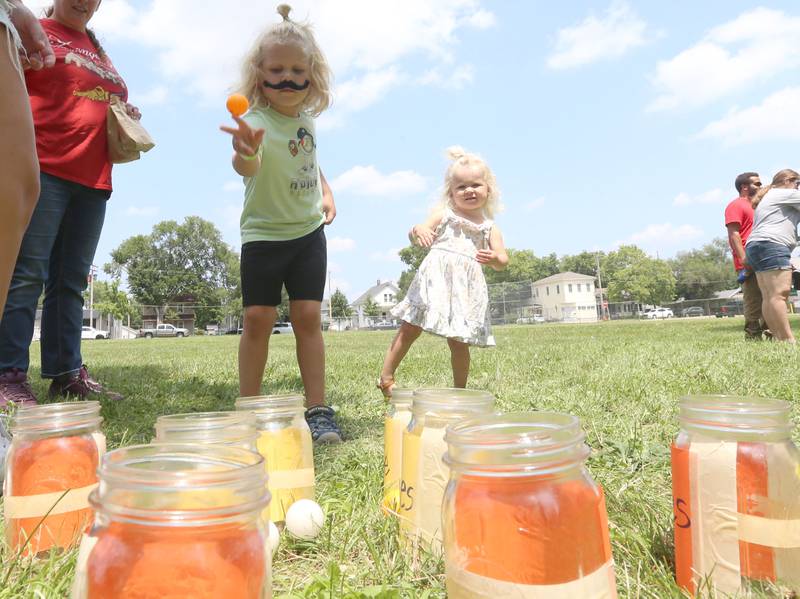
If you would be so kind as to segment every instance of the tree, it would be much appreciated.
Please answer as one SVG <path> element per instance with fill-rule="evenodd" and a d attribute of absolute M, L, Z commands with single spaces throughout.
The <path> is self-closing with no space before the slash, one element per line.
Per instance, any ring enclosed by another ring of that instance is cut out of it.
<path fill-rule="evenodd" d="M 113 316 L 116 320 L 125 321 L 129 318 L 136 324 L 139 324 L 140 318 L 139 310 L 135 307 L 126 293 L 119 289 L 119 281 L 108 282 L 95 280 L 94 285 L 94 307 L 102 314 L 107 314 Z"/>
<path fill-rule="evenodd" d="M 345 318 L 351 316 L 352 310 L 346 297 L 343 292 L 342 292 L 337 288 L 331 297 L 331 316 L 334 318 Z"/>
<path fill-rule="evenodd" d="M 708 298 L 718 291 L 736 288 L 738 284 L 735 272 L 729 257 L 729 249 L 727 240 L 723 238 L 716 238 L 711 243 L 704 245 L 701 249 L 678 253 L 675 258 L 670 262 L 676 277 L 676 294 L 687 299 L 699 299 Z"/>
<path fill-rule="evenodd" d="M 380 308 L 376 302 L 369 296 L 364 303 L 363 312 L 365 316 L 370 317 L 377 317 L 380 313 Z"/>
<path fill-rule="evenodd" d="M 634 246 L 622 246 L 618 252 L 610 252 L 608 259 L 614 261 L 610 270 L 613 274 L 609 274 L 608 293 L 610 301 L 634 301 L 651 304 L 655 304 L 671 301 L 675 296 L 675 276 L 670 266 L 666 261 L 652 258 Z"/>
<path fill-rule="evenodd" d="M 203 306 L 196 311 L 196 325 L 202 327 L 209 322 L 217 322 L 222 316 L 222 309 L 212 307 L 225 305 L 240 298 L 238 256 L 222 239 L 220 233 L 213 224 L 196 216 L 188 216 L 180 225 L 175 221 L 164 221 L 157 224 L 149 235 L 137 235 L 126 240 L 111 253 L 112 262 L 104 266 L 104 270 L 118 281 L 125 271 L 129 289 L 139 303 L 155 307 L 158 320 L 162 318 L 166 307 L 178 298 L 191 297 L 194 303 Z"/>
<path fill-rule="evenodd" d="M 508 268 L 502 271 L 495 271 L 489 268 L 484 268 L 487 284 L 522 281 L 535 281 L 559 272 L 559 263 L 555 252 L 541 258 L 535 256 L 531 250 L 517 250 L 508 248 L 509 263 Z"/>
<path fill-rule="evenodd" d="M 560 268 L 561 272 L 572 272 L 597 277 L 597 260 L 599 256 L 601 261 L 605 259 L 605 254 L 602 252 L 595 252 L 583 251 L 575 255 L 565 255 L 560 260 Z"/>
<path fill-rule="evenodd" d="M 403 299 L 414 277 L 422 262 L 427 255 L 430 249 L 413 244 L 402 249 L 398 253 L 401 261 L 409 267 L 401 273 L 398 282 L 398 286 L 400 290 L 398 294 L 398 300 Z"/>

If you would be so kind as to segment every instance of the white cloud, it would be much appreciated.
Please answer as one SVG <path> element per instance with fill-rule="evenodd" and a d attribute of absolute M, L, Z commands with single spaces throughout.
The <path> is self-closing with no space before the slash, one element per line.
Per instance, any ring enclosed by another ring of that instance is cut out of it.
<path fill-rule="evenodd" d="M 142 217 L 153 216 L 159 213 L 159 208 L 155 206 L 129 206 L 126 211 L 126 215 L 131 216 Z"/>
<path fill-rule="evenodd" d="M 601 61 L 619 58 L 630 50 L 648 42 L 648 37 L 652 37 L 646 22 L 636 15 L 626 2 L 614 1 L 603 17 L 589 16 L 577 25 L 563 28 L 558 31 L 554 51 L 547 59 L 547 67 L 556 70 L 574 68 Z"/>
<path fill-rule="evenodd" d="M 642 230 L 631 235 L 624 243 L 630 243 L 655 251 L 662 249 L 677 247 L 686 242 L 693 241 L 703 236 L 703 231 L 694 225 L 687 224 L 675 226 L 670 223 L 665 223 L 661 224 L 653 224 L 649 225 Z"/>
<path fill-rule="evenodd" d="M 405 196 L 424 192 L 427 184 L 425 177 L 411 170 L 397 171 L 387 174 L 380 173 L 375 167 L 371 166 L 356 166 L 336 177 L 331 183 L 332 189 L 337 193 L 347 192 L 362 196 L 373 196 L 388 197 Z"/>
<path fill-rule="evenodd" d="M 131 92 L 130 102 L 138 106 L 150 106 L 161 105 L 165 103 L 170 95 L 167 86 L 159 85 L 149 90 L 139 93 Z"/>
<path fill-rule="evenodd" d="M 718 204 L 724 202 L 726 197 L 722 189 L 716 188 L 709 191 L 695 195 L 691 195 L 685 192 L 681 192 L 674 198 L 673 203 L 674 206 L 686 206 L 700 204 Z"/>
<path fill-rule="evenodd" d="M 442 70 L 438 68 L 432 69 L 422 75 L 418 80 L 419 84 L 432 85 L 446 89 L 462 89 L 474 81 L 474 66 L 466 64 L 454 68 L 448 73 L 442 73 Z"/>
<path fill-rule="evenodd" d="M 764 99 L 761 104 L 743 109 L 734 108 L 722 118 L 707 125 L 696 137 L 700 138 L 710 138 L 719 139 L 729 146 L 740 145 L 760 141 L 775 140 L 800 141 L 800 87 L 792 87 L 777 92 Z"/>
<path fill-rule="evenodd" d="M 737 92 L 750 89 L 755 85 L 800 67 L 800 44 L 797 39 L 797 33 L 800 29 L 800 17 L 790 16 L 781 11 L 764 8 L 757 8 L 741 14 L 735 19 L 713 29 L 697 43 L 668 60 L 659 62 L 652 82 L 660 94 L 648 108 L 652 111 L 700 107 Z"/>
<path fill-rule="evenodd" d="M 403 248 L 392 248 L 388 250 L 370 253 L 369 257 L 370 261 L 377 262 L 384 262 L 400 264 L 402 263 L 399 256 L 399 251 Z"/>
<path fill-rule="evenodd" d="M 541 208 L 545 205 L 546 201 L 544 197 L 538 197 L 524 205 L 524 209 L 528 212 L 532 212 L 537 210 Z"/>
<path fill-rule="evenodd" d="M 340 252 L 353 250 L 356 246 L 356 241 L 350 238 L 334 237 L 327 240 L 327 247 L 329 252 Z"/>
<path fill-rule="evenodd" d="M 229 180 L 223 184 L 222 189 L 225 192 L 242 192 L 244 189 L 244 183 L 240 178 L 235 180 Z"/>
<path fill-rule="evenodd" d="M 310 19 L 336 76 L 335 103 L 325 126 L 335 126 L 343 121 L 346 114 L 363 109 L 378 101 L 399 84 L 419 84 L 421 73 L 405 73 L 406 60 L 413 57 L 446 71 L 443 80 L 464 80 L 464 66 L 451 68 L 460 33 L 466 29 L 482 30 L 495 25 L 494 14 L 481 7 L 481 0 L 411 0 L 384 2 L 369 0 L 295 0 L 292 15 L 297 20 Z M 190 0 L 149 0 L 145 8 L 131 15 L 129 0 L 105 0 L 97 17 L 97 28 L 101 34 L 110 32 L 140 44 L 154 48 L 157 53 L 157 67 L 166 86 L 182 88 L 206 102 L 221 102 L 227 90 L 234 84 L 242 58 L 256 36 L 268 24 L 279 20 L 272 3 L 255 3 L 250 0 L 229 0 L 224 3 L 224 18 L 220 17 L 220 4 Z M 100 22 L 107 3 L 117 7 L 109 12 L 108 22 Z"/>

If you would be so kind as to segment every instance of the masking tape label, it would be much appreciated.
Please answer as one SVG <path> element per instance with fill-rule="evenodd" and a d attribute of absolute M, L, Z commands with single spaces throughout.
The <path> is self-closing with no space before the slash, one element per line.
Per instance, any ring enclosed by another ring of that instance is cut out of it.
<path fill-rule="evenodd" d="M 8 496 L 4 498 L 4 511 L 6 518 L 12 519 L 43 517 L 47 514 L 53 515 L 62 514 L 89 508 L 88 497 L 92 490 L 97 487 L 97 483 L 83 487 L 67 490 L 66 494 L 62 491 L 42 494 L 23 496 Z"/>

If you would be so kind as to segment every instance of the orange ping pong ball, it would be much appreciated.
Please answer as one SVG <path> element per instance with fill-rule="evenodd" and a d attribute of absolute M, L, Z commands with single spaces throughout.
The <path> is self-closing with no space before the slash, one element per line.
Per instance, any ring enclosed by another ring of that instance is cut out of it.
<path fill-rule="evenodd" d="M 233 115 L 238 117 L 244 114 L 249 109 L 249 103 L 247 99 L 243 94 L 235 93 L 228 97 L 226 104 L 228 111 Z"/>

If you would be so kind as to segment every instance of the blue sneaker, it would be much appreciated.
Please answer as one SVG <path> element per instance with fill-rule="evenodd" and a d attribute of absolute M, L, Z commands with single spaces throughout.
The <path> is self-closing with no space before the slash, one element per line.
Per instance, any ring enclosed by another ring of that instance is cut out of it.
<path fill-rule="evenodd" d="M 312 438 L 315 443 L 340 443 L 342 440 L 341 432 L 335 420 L 335 411 L 329 406 L 320 405 L 307 409 L 305 413 L 305 419 L 311 431 Z"/>

